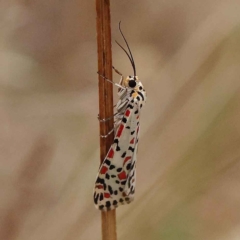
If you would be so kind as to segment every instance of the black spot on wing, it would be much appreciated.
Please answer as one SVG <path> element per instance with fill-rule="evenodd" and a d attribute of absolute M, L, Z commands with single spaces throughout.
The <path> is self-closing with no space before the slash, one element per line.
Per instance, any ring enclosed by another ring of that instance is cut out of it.
<path fill-rule="evenodd" d="M 109 166 L 111 164 L 110 160 L 106 159 L 104 162 L 105 164 Z"/>
<path fill-rule="evenodd" d="M 124 158 L 126 155 L 126 150 L 122 155 L 121 157 Z"/>
<path fill-rule="evenodd" d="M 114 165 L 110 165 L 109 169 L 111 170 L 115 168 L 115 166 Z"/>
<path fill-rule="evenodd" d="M 133 109 L 133 105 L 132 104 L 128 104 L 127 107 L 128 108 Z"/>
<path fill-rule="evenodd" d="M 107 208 L 111 206 L 111 202 L 110 201 L 106 201 L 106 204 L 105 205 Z"/>
<path fill-rule="evenodd" d="M 117 144 L 116 149 L 116 151 L 120 151 L 120 148 L 118 144 L 119 144 L 119 139 L 115 138 L 114 140 L 114 144 L 115 142 Z"/>
<path fill-rule="evenodd" d="M 137 109 L 134 113 L 134 114 L 138 114 L 138 110 Z"/>
<path fill-rule="evenodd" d="M 128 126 L 125 128 L 130 129 L 130 126 Z"/>
<path fill-rule="evenodd" d="M 132 148 L 131 146 L 127 149 L 129 150 L 133 152 L 134 152 L 134 148 Z"/>
<path fill-rule="evenodd" d="M 132 175 L 129 179 L 128 184 L 129 189 L 131 186 Z"/>
<path fill-rule="evenodd" d="M 131 132 L 131 134 L 132 136 L 135 132 L 135 130 Z"/>
<path fill-rule="evenodd" d="M 112 195 L 113 193 L 112 187 L 109 185 L 108 184 L 108 189 L 110 194 Z"/>
<path fill-rule="evenodd" d="M 115 199 L 113 202 L 113 205 L 117 205 L 118 203 Z"/>
<path fill-rule="evenodd" d="M 117 171 L 117 172 L 121 172 L 122 170 L 122 168 L 118 168 Z"/>
<path fill-rule="evenodd" d="M 98 177 L 96 181 L 96 182 L 101 184 L 105 184 L 105 183 L 104 179 L 103 179 L 99 177 Z"/>
<path fill-rule="evenodd" d="M 138 93 L 141 97 L 144 102 L 144 97 L 142 93 L 138 91 Z"/>
<path fill-rule="evenodd" d="M 99 196 L 100 195 L 95 193 L 94 196 L 94 203 L 97 204 Z"/>
<path fill-rule="evenodd" d="M 125 185 L 126 184 L 126 180 L 124 181 L 123 182 L 122 180 L 121 185 Z"/>
<path fill-rule="evenodd" d="M 131 166 L 131 171 L 134 167 L 135 165 L 135 161 Z"/>
<path fill-rule="evenodd" d="M 123 124 L 124 123 L 128 122 L 127 121 L 127 120 L 124 116 L 122 119 Z"/>

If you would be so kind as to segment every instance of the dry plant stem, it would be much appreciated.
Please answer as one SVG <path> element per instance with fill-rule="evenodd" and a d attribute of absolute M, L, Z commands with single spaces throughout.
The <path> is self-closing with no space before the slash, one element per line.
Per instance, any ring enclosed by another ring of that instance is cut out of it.
<path fill-rule="evenodd" d="M 112 80 L 112 64 L 111 41 L 111 36 L 110 13 L 110 0 L 96 0 L 97 24 L 97 33 L 98 55 L 98 69 L 99 73 L 108 78 Z M 105 80 L 99 75 L 99 115 L 100 119 L 104 119 L 108 118 L 113 115 L 113 85 Z M 115 210 L 106 212 L 102 212 L 102 240 L 117 240 L 116 231 L 116 214 Z M 113 133 L 106 138 L 100 138 L 100 161 L 103 161 L 113 141 Z M 100 122 L 100 135 L 105 135 L 113 129 L 113 118 L 108 121 L 104 122 Z"/>

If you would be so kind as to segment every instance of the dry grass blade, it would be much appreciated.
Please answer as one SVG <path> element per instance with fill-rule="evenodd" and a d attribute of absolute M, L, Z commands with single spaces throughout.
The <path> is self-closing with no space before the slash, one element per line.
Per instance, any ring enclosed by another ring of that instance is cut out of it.
<path fill-rule="evenodd" d="M 98 54 L 98 69 L 99 73 L 105 76 L 110 79 L 112 79 L 112 67 L 111 44 L 111 38 L 110 15 L 110 0 L 96 0 L 97 22 L 97 32 Z M 107 118 L 113 115 L 113 88 L 112 84 L 108 82 L 103 80 L 103 78 L 99 75 L 99 115 L 100 119 Z M 116 215 L 115 210 L 106 212 L 102 212 L 102 240 L 116 240 Z M 100 138 L 100 156 L 101 162 L 103 161 L 105 156 L 113 141 L 113 134 L 111 134 L 106 138 Z M 105 135 L 113 129 L 113 118 L 108 121 L 104 122 L 100 122 L 100 134 Z"/>

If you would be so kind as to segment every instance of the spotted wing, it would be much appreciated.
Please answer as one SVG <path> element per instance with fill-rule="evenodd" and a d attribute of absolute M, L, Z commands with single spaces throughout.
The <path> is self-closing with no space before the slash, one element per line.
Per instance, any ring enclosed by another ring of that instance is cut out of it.
<path fill-rule="evenodd" d="M 138 104 L 133 100 L 127 107 L 125 111 L 124 115 L 118 128 L 115 135 L 114 142 L 111 146 L 105 159 L 100 167 L 95 184 L 94 193 L 94 198 L 95 206 L 99 209 L 104 211 L 113 209 L 117 207 L 122 204 L 128 203 L 132 201 L 135 189 L 135 178 L 136 156 L 137 145 L 138 137 L 139 123 Z"/>

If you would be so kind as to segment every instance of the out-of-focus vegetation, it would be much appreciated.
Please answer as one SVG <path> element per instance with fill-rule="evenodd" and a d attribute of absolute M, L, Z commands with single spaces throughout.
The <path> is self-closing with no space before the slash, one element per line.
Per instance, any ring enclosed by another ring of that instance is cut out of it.
<path fill-rule="evenodd" d="M 240 5 L 238 0 L 164 1 L 112 1 L 112 31 L 113 39 L 122 40 L 118 31 L 118 21 L 122 19 L 122 27 L 131 47 L 135 60 L 138 74 L 148 92 L 148 101 L 141 118 L 141 136 L 138 156 L 136 200 L 131 205 L 121 207 L 117 210 L 118 232 L 119 240 L 235 240 L 240 239 L 239 223 L 240 219 L 240 89 L 240 13 Z M 94 2 L 88 1 L 1 1 L 0 6 L 1 37 L 0 42 L 0 121 L 0 240 L 70 240 L 101 239 L 100 213 L 93 207 L 92 196 L 92 189 L 98 167 L 99 159 L 97 66 L 95 12 Z M 113 65 L 126 75 L 132 74 L 131 66 L 125 54 L 113 41 Z M 114 80 L 118 82 L 118 76 L 114 75 Z"/>

